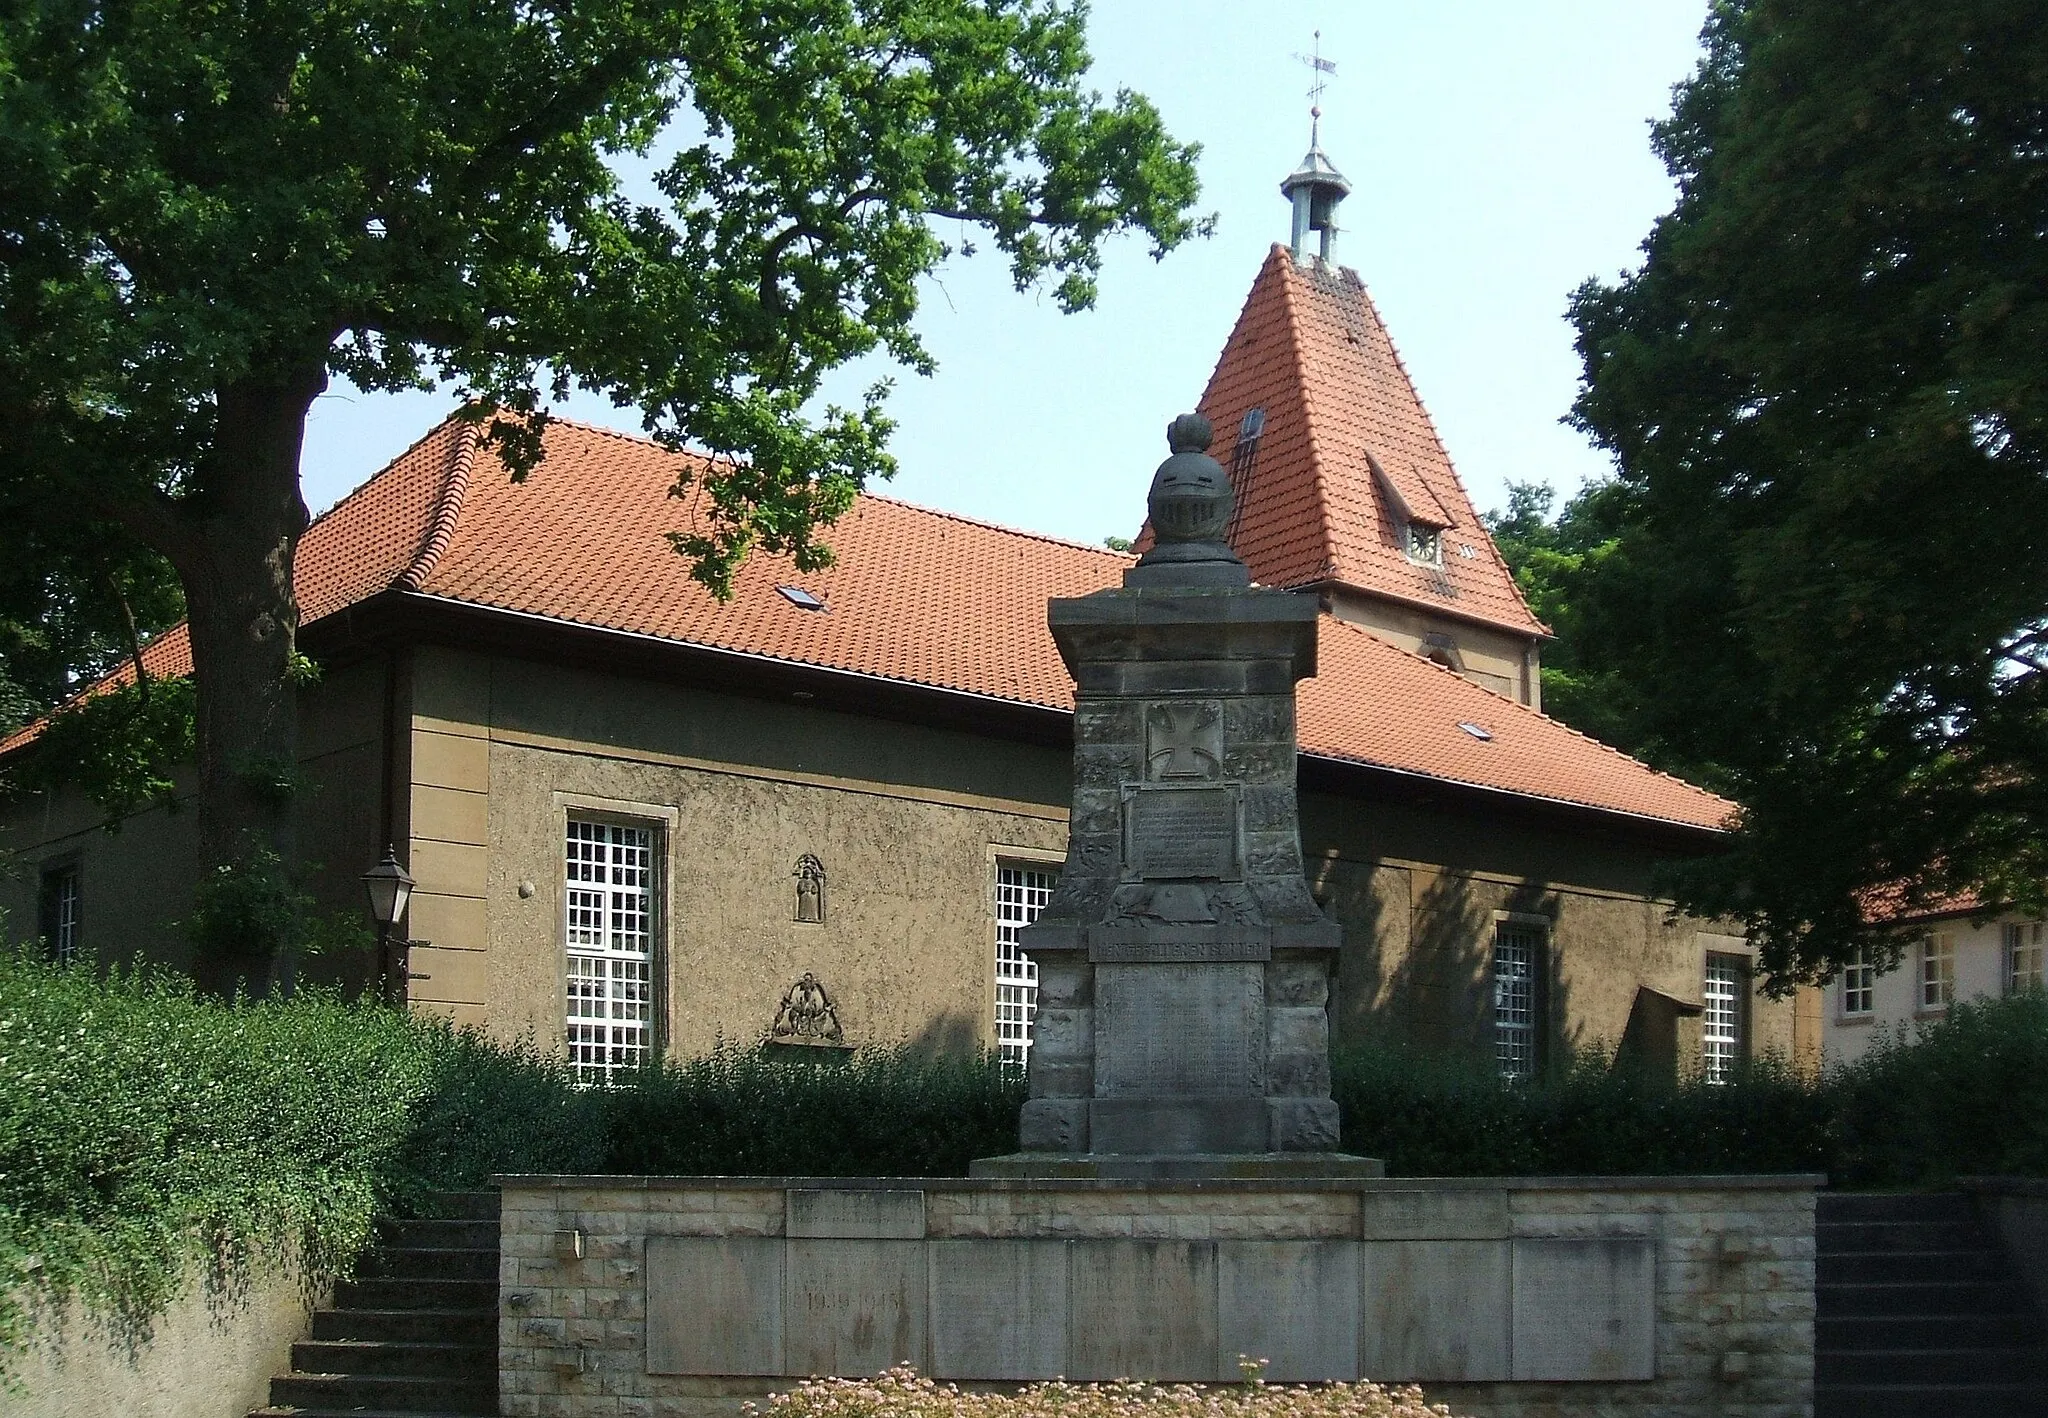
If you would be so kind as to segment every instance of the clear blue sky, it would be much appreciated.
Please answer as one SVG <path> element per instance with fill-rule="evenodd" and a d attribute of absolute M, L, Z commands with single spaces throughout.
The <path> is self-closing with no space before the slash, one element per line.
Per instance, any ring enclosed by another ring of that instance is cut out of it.
<path fill-rule="evenodd" d="M 1153 263 L 1137 240 L 1110 250 L 1095 311 L 1064 317 L 1048 298 L 1014 294 L 999 258 L 956 259 L 927 283 L 918 325 L 941 368 L 933 379 L 900 372 L 892 404 L 901 474 L 881 492 L 976 517 L 1086 541 L 1134 531 L 1169 418 L 1195 404 L 1269 243 L 1287 238 L 1288 212 L 1276 186 L 1307 148 L 1307 70 L 1293 58 L 1321 27 L 1323 52 L 1340 66 L 1324 98 L 1323 146 L 1355 186 L 1342 211 L 1337 257 L 1364 277 L 1478 507 L 1499 506 L 1507 480 L 1541 480 L 1567 493 L 1606 470 L 1605 458 L 1559 421 L 1573 398 L 1579 368 L 1563 309 L 1580 280 L 1630 267 L 1653 219 L 1671 205 L 1672 188 L 1648 146 L 1647 121 L 1668 110 L 1670 88 L 1694 68 L 1703 0 L 1443 0 L 1427 5 L 1306 4 L 1291 0 L 1096 0 L 1089 33 L 1099 88 L 1133 87 L 1153 98 L 1176 137 L 1201 142 L 1202 210 L 1218 214 L 1218 234 Z M 453 405 L 447 395 L 369 396 L 339 384 L 313 408 L 304 461 L 308 504 L 323 510 L 402 450 Z M 637 432 L 638 413 L 578 397 L 563 412 Z M 832 387 L 842 402 L 888 369 L 882 361 L 843 371 Z"/>

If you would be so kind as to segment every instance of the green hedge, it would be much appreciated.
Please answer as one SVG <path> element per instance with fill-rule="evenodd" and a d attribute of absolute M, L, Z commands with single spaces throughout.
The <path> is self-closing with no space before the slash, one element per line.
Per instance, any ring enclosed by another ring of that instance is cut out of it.
<path fill-rule="evenodd" d="M 1022 1082 L 987 1058 L 933 1058 L 908 1048 L 864 1050 L 848 1058 L 780 1058 L 728 1044 L 695 1061 L 646 1068 L 609 1089 L 577 1089 L 558 1061 L 394 1010 L 307 991 L 291 1001 L 220 1003 L 167 974 L 63 970 L 23 955 L 0 954 L 0 1359 L 27 1334 L 35 1306 L 73 1295 L 106 1320 L 141 1326 L 176 1294 L 197 1261 L 230 1282 L 256 1251 L 287 1245 L 320 1277 L 346 1269 L 379 1210 L 424 1210 L 437 1192 L 475 1187 L 497 1171 L 869 1175 L 960 1175 L 972 1157 L 1012 1150 Z M 1974 1172 L 2048 1176 L 2048 999 L 2035 996 L 1958 1008 L 1915 1040 L 1881 1039 L 1862 1061 L 1815 1082 L 1763 1065 L 1724 1085 L 1657 1086 L 1583 1060 L 1533 1084 L 1505 1086 L 1477 1066 L 1390 1048 L 1344 1050 L 1334 1062 L 1347 1149 L 1383 1157 L 1394 1175 L 1608 1174 L 1816 1170 L 1852 1187 L 1926 1187 Z"/>

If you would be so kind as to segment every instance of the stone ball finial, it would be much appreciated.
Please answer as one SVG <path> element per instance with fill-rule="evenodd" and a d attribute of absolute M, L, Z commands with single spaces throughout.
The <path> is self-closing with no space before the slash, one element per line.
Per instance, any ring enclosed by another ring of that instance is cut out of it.
<path fill-rule="evenodd" d="M 1200 414 L 1190 412 L 1176 417 L 1168 427 L 1167 438 L 1170 452 L 1174 454 L 1206 452 L 1212 442 L 1213 432 L 1210 422 Z"/>
<path fill-rule="evenodd" d="M 1175 419 L 1167 432 L 1172 455 L 1158 467 L 1148 497 L 1149 516 L 1157 543 L 1215 543 L 1224 557 L 1229 553 L 1220 545 L 1232 510 L 1232 492 L 1226 472 L 1206 452 L 1212 437 L 1211 425 L 1202 415 L 1189 413 Z"/>

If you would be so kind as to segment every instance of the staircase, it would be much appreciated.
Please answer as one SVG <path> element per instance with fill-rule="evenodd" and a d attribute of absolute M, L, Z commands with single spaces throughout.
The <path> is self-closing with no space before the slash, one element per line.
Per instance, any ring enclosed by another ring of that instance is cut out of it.
<path fill-rule="evenodd" d="M 271 1406 L 256 1410 L 250 1418 L 433 1418 L 497 1413 L 498 1196 L 494 1191 L 443 1196 L 444 1219 L 377 1221 L 377 1245 L 365 1258 L 356 1278 L 337 1285 L 333 1307 L 314 1312 L 309 1338 L 294 1344 L 291 1373 L 271 1379 Z"/>
<path fill-rule="evenodd" d="M 1818 1206 L 1815 1418 L 2048 1418 L 2048 1334 L 2029 1297 L 1962 1194 L 1822 1194 Z"/>

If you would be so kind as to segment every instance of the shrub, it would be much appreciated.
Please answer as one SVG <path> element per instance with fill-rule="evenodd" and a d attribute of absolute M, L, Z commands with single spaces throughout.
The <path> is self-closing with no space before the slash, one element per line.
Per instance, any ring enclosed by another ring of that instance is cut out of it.
<path fill-rule="evenodd" d="M 1369 1382 L 1289 1386 L 1265 1384 L 1257 1379 L 1258 1364 L 1246 1363 L 1248 1382 L 1241 1385 L 1159 1385 L 1126 1381 L 1103 1384 L 1039 1383 L 1012 1394 L 969 1392 L 919 1376 L 908 1366 L 893 1368 L 872 1379 L 812 1379 L 792 1391 L 771 1396 L 765 1410 L 750 1402 L 742 1406 L 749 1418 L 1453 1418 L 1448 1406 L 1427 1404 L 1419 1387 L 1385 1388 Z"/>
<path fill-rule="evenodd" d="M 1024 1079 L 987 1054 L 962 1058 L 904 1046 L 865 1048 L 848 1055 L 773 1054 L 726 1041 L 696 1060 L 650 1065 L 602 1096 L 610 1172 L 649 1174 L 867 1176 L 964 1175 L 972 1158 L 1015 1151 L 1018 1110 L 1025 1098 Z"/>
<path fill-rule="evenodd" d="M 1382 1044 L 1339 1050 L 1333 1059 L 1333 1091 L 1342 1108 L 1344 1147 L 1385 1160 L 1390 1175 L 1604 1175 L 1814 1171 L 1826 1166 L 1826 1098 L 1812 1084 L 1773 1060 L 1762 1060 L 1725 1084 L 1658 1082 L 1639 1073 L 1611 1070 L 1597 1054 L 1573 1058 L 1551 1075 L 1508 1084 L 1478 1061 Z"/>
<path fill-rule="evenodd" d="M 1944 1017 L 1907 1034 L 1881 1035 L 1859 1061 L 1829 1077 L 1824 1087 L 1831 1117 L 1830 1169 L 1840 1185 L 1862 1187 L 1938 1185 L 1964 1175 L 2048 1176 L 2048 1096 L 2041 1084 L 2048 1076 L 2048 994 L 2034 991 L 2005 999 L 1957 1003 Z"/>

